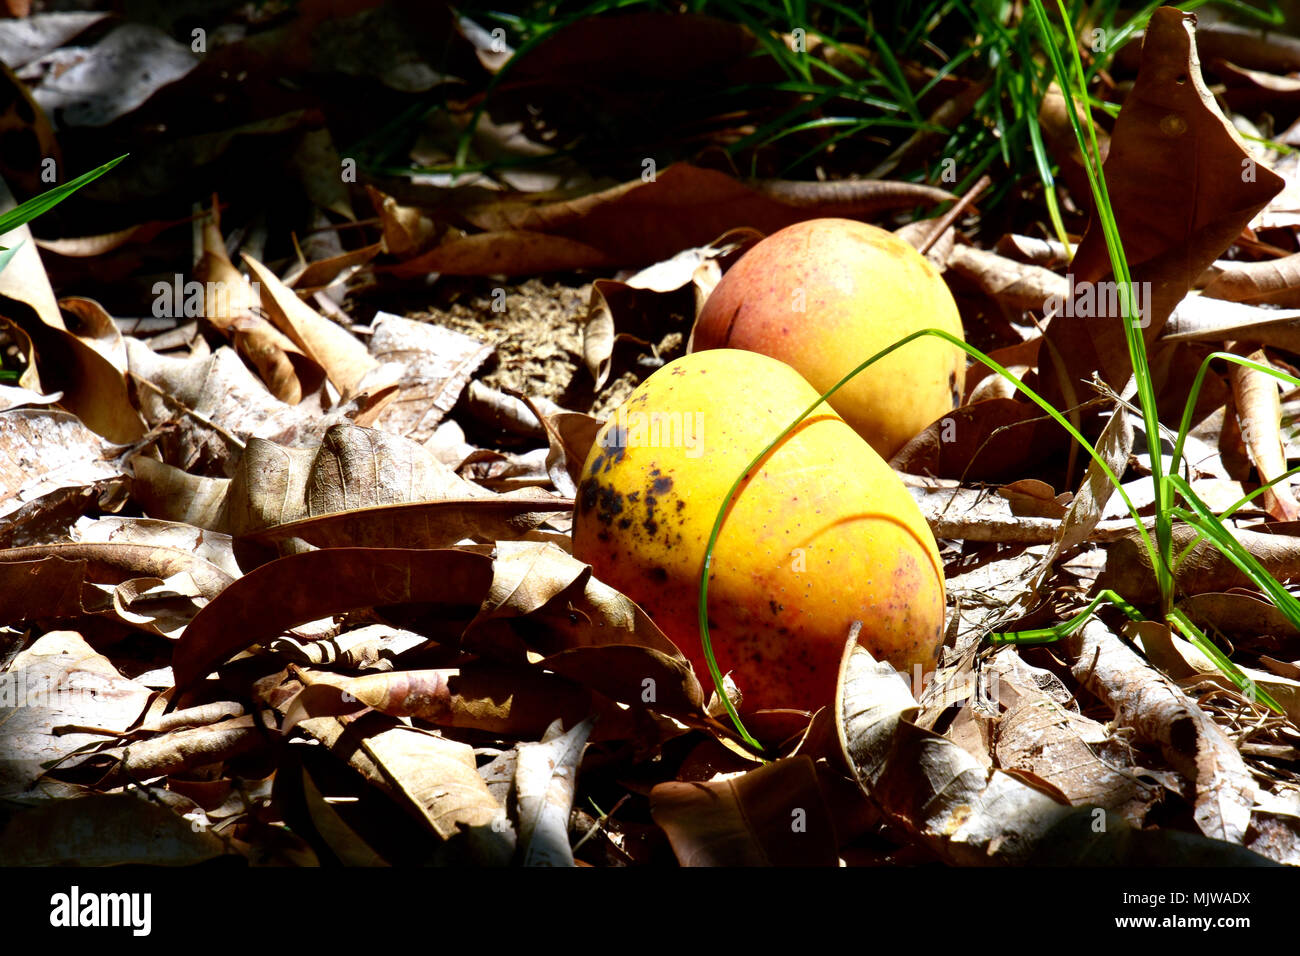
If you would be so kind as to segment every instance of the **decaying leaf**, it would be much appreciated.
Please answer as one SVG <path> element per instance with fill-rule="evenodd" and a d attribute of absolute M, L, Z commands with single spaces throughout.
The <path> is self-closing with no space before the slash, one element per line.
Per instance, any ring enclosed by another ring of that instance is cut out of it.
<path fill-rule="evenodd" d="M 667 833 L 677 859 L 684 866 L 836 866 L 836 832 L 811 759 L 804 755 L 776 761 L 740 775 L 724 775 L 721 779 L 696 782 L 671 782 L 658 784 L 651 792 L 651 810 L 655 820 Z"/>
<path fill-rule="evenodd" d="M 176 646 L 173 665 L 177 688 L 185 688 L 242 647 L 271 640 L 295 625 L 359 608 L 416 602 L 475 607 L 487 589 L 491 571 L 491 559 L 468 551 L 342 548 L 296 554 L 265 564 L 236 581 L 196 616 Z"/>
<path fill-rule="evenodd" d="M 10 668 L 0 676 L 0 795 L 7 797 L 33 796 L 29 791 L 51 761 L 67 757 L 83 747 L 110 739 L 109 734 L 127 729 L 141 717 L 153 691 L 122 676 L 106 657 L 95 651 L 78 632 L 54 630 L 43 635 L 15 658 Z M 97 728 L 105 733 L 80 732 L 57 734 L 55 727 Z"/>
<path fill-rule="evenodd" d="M 569 820 L 573 807 L 579 766 L 593 725 L 590 719 L 580 722 L 564 733 L 559 719 L 540 743 L 519 743 L 515 777 L 515 789 L 520 825 L 520 845 L 523 866 L 574 866 L 574 861 L 569 839 Z"/>
<path fill-rule="evenodd" d="M 1194 817 L 1201 832 L 1210 837 L 1237 844 L 1243 843 L 1257 792 L 1253 779 L 1237 749 L 1211 717 L 1169 680 L 1152 667 L 1094 618 L 1067 641 L 1075 676 L 1111 707 L 1121 724 L 1132 728 L 1139 738 L 1159 747 L 1168 762 L 1195 784 Z"/>
<path fill-rule="evenodd" d="M 1277 378 L 1259 370 L 1233 364 L 1231 372 L 1237 417 L 1243 440 L 1257 469 L 1262 485 L 1279 478 L 1288 470 L 1281 435 L 1281 406 Z M 1300 518 L 1300 505 L 1287 482 L 1281 480 L 1263 493 L 1263 507 L 1278 521 L 1289 521 Z M 1250 360 L 1267 366 L 1270 362 L 1262 349 L 1247 356 Z"/>
<path fill-rule="evenodd" d="M 906 682 L 889 664 L 876 662 L 864 648 L 851 641 L 841 670 L 836 724 L 844 756 L 867 796 L 892 820 L 948 862 L 969 865 L 1021 862 L 1033 853 L 1046 833 L 1069 814 L 1070 807 L 1000 770 L 987 771 L 961 747 L 912 723 L 918 707 Z"/>
<path fill-rule="evenodd" d="M 1142 333 L 1148 345 L 1158 336 L 1171 312 L 1201 273 L 1235 240 L 1249 220 L 1283 185 L 1281 178 L 1254 163 L 1239 135 L 1219 111 L 1202 78 L 1193 35 L 1194 18 L 1170 6 L 1154 11 L 1146 31 L 1139 74 L 1115 123 L 1104 173 L 1139 304 Z M 1095 222 L 1082 241 L 1072 266 L 1071 290 L 1074 295 L 1049 324 L 1039 362 L 1044 397 L 1058 407 L 1069 407 L 1068 395 L 1095 372 L 1112 387 L 1122 390 L 1132 373 L 1122 321 L 1115 305 L 1118 289 L 1103 283 L 1111 268 L 1101 230 Z"/>

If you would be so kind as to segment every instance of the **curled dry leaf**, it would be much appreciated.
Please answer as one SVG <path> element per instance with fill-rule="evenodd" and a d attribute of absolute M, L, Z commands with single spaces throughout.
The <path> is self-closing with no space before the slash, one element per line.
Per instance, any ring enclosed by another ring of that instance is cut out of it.
<path fill-rule="evenodd" d="M 213 208 L 202 226 L 203 253 L 194 270 L 196 280 L 203 283 L 204 301 L 203 315 L 218 329 L 230 336 L 238 351 L 250 360 L 273 395 L 288 404 L 296 405 L 320 386 L 324 373 L 320 366 L 287 336 L 260 315 L 260 295 L 229 259 L 221 232 L 219 211 L 214 199 Z M 188 312 L 179 301 L 184 293 L 178 279 L 171 306 L 175 312 Z"/>
<path fill-rule="evenodd" d="M 1206 297 L 1255 304 L 1265 303 L 1281 307 L 1294 307 L 1300 305 L 1300 253 L 1276 259 L 1257 262 L 1225 262 L 1223 269 L 1202 291 Z"/>
<path fill-rule="evenodd" d="M 0 294 L 0 315 L 29 341 L 41 388 L 62 393 L 60 403 L 79 418 L 86 426 L 110 441 L 121 444 L 136 440 L 145 433 L 140 414 L 131 403 L 123 371 L 103 352 L 112 350 L 100 336 L 92 335 L 90 343 L 67 330 L 55 306 L 58 326 L 40 320 L 27 303 L 10 299 Z M 0 275 L 0 293 L 3 289 L 3 277 L 18 270 L 19 264 L 15 259 Z"/>
<path fill-rule="evenodd" d="M 131 459 L 131 496 L 151 518 L 183 523 L 208 531 L 216 531 L 223 526 L 227 495 L 230 479 L 192 475 L 180 469 L 143 455 L 138 455 Z"/>
<path fill-rule="evenodd" d="M 160 355 L 135 337 L 126 338 L 130 374 L 136 378 L 139 407 L 150 427 L 176 422 L 180 427 L 173 447 L 162 441 L 168 461 L 187 463 L 200 456 L 213 454 L 208 447 L 213 442 L 226 446 L 227 452 L 243 448 L 246 435 L 289 444 L 313 443 L 322 428 L 342 419 L 343 406 L 325 413 L 316 397 L 292 406 L 275 398 L 230 348 L 222 347 L 206 357 L 180 358 Z"/>
<path fill-rule="evenodd" d="M 386 715 L 369 713 L 356 720 L 318 717 L 302 722 L 299 726 L 326 746 L 373 785 L 408 807 L 444 842 L 463 833 L 470 846 L 473 861 L 481 865 L 505 865 L 514 853 L 515 836 L 503 810 L 477 771 L 474 751 L 469 745 L 400 724 Z"/>
<path fill-rule="evenodd" d="M 562 723 L 558 718 L 542 742 L 518 744 L 515 774 L 515 791 L 519 817 L 521 861 L 524 866 L 567 867 L 575 865 L 569 838 L 569 824 L 576 788 L 578 771 L 593 724 L 590 718 L 578 723 L 566 732 L 562 732 Z"/>
<path fill-rule="evenodd" d="M 1149 556 L 1134 531 L 1115 540 L 1108 550 L 1105 568 L 1097 580 L 1097 587 L 1114 589 L 1139 606 L 1150 606 L 1159 602 L 1159 594 Z M 1197 594 L 1204 592 L 1253 587 L 1248 579 L 1220 550 L 1201 540 L 1175 570 L 1175 584 L 1180 593 Z M 1232 529 L 1233 537 L 1255 557 L 1269 574 L 1283 581 L 1300 576 L 1300 537 L 1257 532 L 1246 529 Z M 1197 532 L 1185 524 L 1173 527 L 1173 554 L 1179 554 L 1196 538 Z"/>
<path fill-rule="evenodd" d="M 299 298 L 297 294 L 282 283 L 277 276 L 254 258 L 245 254 L 243 260 L 255 277 L 259 287 L 261 304 L 272 322 L 306 355 L 322 368 L 345 398 L 355 390 L 357 385 L 377 363 L 363 343 L 339 325 L 323 317 Z"/>
<path fill-rule="evenodd" d="M 1257 792 L 1252 777 L 1235 745 L 1195 702 L 1094 618 L 1066 641 L 1075 677 L 1111 707 L 1120 725 L 1133 728 L 1138 738 L 1159 747 L 1165 759 L 1195 785 L 1194 814 L 1197 825 L 1206 836 L 1238 844 L 1243 842 Z"/>
<path fill-rule="evenodd" d="M 515 738 L 539 738 L 556 718 L 571 726 L 591 713 L 591 693 L 573 682 L 533 667 L 510 667 L 477 663 L 460 669 L 406 670 L 348 678 L 326 672 L 307 673 L 308 684 L 294 703 L 287 705 L 284 726 L 285 733 L 304 718 L 352 712 L 362 705 L 396 717 L 415 717 L 443 726 L 474 729 Z"/>
<path fill-rule="evenodd" d="M 948 268 L 974 282 L 982 292 L 1008 308 L 1021 311 L 1042 312 L 1053 297 L 1060 301 L 1068 294 L 1068 279 L 1044 267 L 1020 262 L 989 251 L 969 246 L 955 245 L 947 259 Z"/>
<path fill-rule="evenodd" d="M 669 782 L 656 785 L 649 795 L 653 819 L 667 834 L 678 861 L 682 866 L 837 866 L 837 840 L 835 827 L 818 779 L 813 759 L 803 755 L 774 761 L 756 769 L 722 779 L 693 782 Z"/>
<path fill-rule="evenodd" d="M 182 773 L 223 763 L 267 745 L 271 739 L 267 731 L 274 728 L 274 718 L 268 713 L 263 713 L 260 727 L 256 716 L 246 715 L 204 726 L 168 731 L 150 739 L 133 741 L 126 745 L 99 750 L 82 760 L 67 763 L 55 773 L 61 779 L 93 779 L 97 786 L 114 787 L 145 779 Z"/>
<path fill-rule="evenodd" d="M 68 618 L 104 608 L 101 595 L 94 589 L 93 584 L 120 584 L 136 578 L 167 579 L 184 572 L 204 599 L 212 600 L 234 580 L 225 571 L 190 552 L 143 544 L 90 543 L 33 546 L 0 551 L 0 621 L 10 622 L 46 616 Z"/>
<path fill-rule="evenodd" d="M 464 632 L 467 649 L 487 648 L 506 640 L 499 623 L 520 619 L 507 633 L 510 643 L 520 642 L 545 655 L 541 665 L 602 693 L 613 700 L 709 726 L 717 726 L 704 715 L 704 692 L 689 662 L 640 607 L 624 595 L 591 576 L 590 568 L 551 543 L 498 542 L 493 581 L 480 611 Z"/>
<path fill-rule="evenodd" d="M 1230 370 L 1238 422 L 1244 443 L 1257 470 L 1262 485 L 1281 477 L 1288 469 L 1281 434 L 1281 405 L 1277 379 L 1266 372 L 1233 364 Z M 1278 521 L 1291 521 L 1300 518 L 1300 504 L 1286 481 L 1280 481 L 1264 492 L 1263 507 Z M 1267 366 L 1269 362 L 1264 352 L 1260 350 L 1248 356 L 1250 360 Z"/>
<path fill-rule="evenodd" d="M 836 723 L 842 752 L 866 794 L 894 824 L 901 827 L 949 863 L 968 865 L 1021 862 L 1031 855 L 1046 833 L 1068 815 L 1071 808 L 1000 770 L 986 771 L 972 756 L 956 744 L 912 723 L 918 707 L 905 680 L 888 663 L 876 662 L 866 650 L 851 641 L 841 667 Z"/>
<path fill-rule="evenodd" d="M 548 451 L 546 461 L 547 472 L 557 490 L 568 497 L 575 497 L 587 456 L 603 423 L 600 419 L 582 413 L 562 411 L 552 415 L 543 415 L 541 419 L 546 430 L 548 441 Z"/>
<path fill-rule="evenodd" d="M 265 564 L 236 581 L 197 615 L 175 647 L 173 666 L 177 689 L 184 689 L 241 648 L 270 640 L 295 625 L 358 609 L 416 602 L 475 608 L 491 581 L 491 559 L 468 551 L 342 548 L 296 554 Z"/>
<path fill-rule="evenodd" d="M 1032 517 L 1062 519 L 1065 515 L 1070 498 L 1069 494 L 1057 496 L 1051 485 L 1037 479 L 1022 479 L 997 488 L 997 494 L 1008 501 L 1013 515 L 1020 517 Z"/>
<path fill-rule="evenodd" d="M 1190 294 L 1181 301 L 1170 317 L 1161 337 L 1170 341 L 1195 341 L 1217 343 L 1232 340 L 1280 348 L 1293 352 L 1300 352 L 1300 310 L 1282 310 L 1206 298 L 1202 295 Z"/>
<path fill-rule="evenodd" d="M 702 247 L 686 249 L 624 280 L 598 279 L 593 282 L 587 316 L 583 330 L 583 358 L 597 389 L 603 387 L 610 373 L 613 349 L 619 337 L 631 337 L 640 341 L 641 326 L 653 324 L 657 327 L 662 324 L 662 316 L 671 312 L 674 302 L 681 308 L 687 301 L 678 293 L 689 286 L 691 290 L 690 302 L 698 304 L 706 298 L 721 276 L 718 258 L 732 254 L 742 245 L 760 235 L 753 230 L 731 230 Z M 694 320 L 694 310 L 687 317 Z"/>

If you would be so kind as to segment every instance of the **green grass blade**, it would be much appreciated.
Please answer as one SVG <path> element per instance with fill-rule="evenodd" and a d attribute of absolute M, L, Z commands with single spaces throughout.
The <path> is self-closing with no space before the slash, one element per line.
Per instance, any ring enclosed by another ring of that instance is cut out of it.
<path fill-rule="evenodd" d="M 108 172 L 126 159 L 129 154 L 124 154 L 84 174 L 69 182 L 51 189 L 26 201 L 12 210 L 0 216 L 0 235 L 7 233 L 31 221 L 54 207 L 79 189 Z"/>

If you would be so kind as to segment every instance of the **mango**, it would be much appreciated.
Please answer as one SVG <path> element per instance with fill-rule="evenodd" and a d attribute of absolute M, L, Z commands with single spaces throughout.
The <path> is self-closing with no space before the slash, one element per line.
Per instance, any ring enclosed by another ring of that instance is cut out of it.
<path fill-rule="evenodd" d="M 725 274 L 703 306 L 693 330 L 691 351 L 725 348 L 746 349 L 781 359 L 799 372 L 822 394 L 859 364 L 912 332 L 932 326 L 964 339 L 960 315 L 951 293 L 935 268 L 907 242 L 878 227 L 846 219 L 815 219 L 791 225 L 761 240 Z M 831 406 L 882 456 L 888 459 L 911 438 L 960 403 L 965 377 L 965 354 L 955 346 L 937 337 L 923 337 L 885 357 L 858 375 L 830 399 Z"/>
<path fill-rule="evenodd" d="M 833 702 L 840 659 L 854 621 L 862 622 L 859 643 L 911 677 L 932 670 L 942 639 L 945 606 L 944 579 L 935 541 L 913 498 L 886 462 L 824 403 L 766 456 L 734 501 L 715 548 L 709 586 L 710 635 L 721 672 L 730 672 L 743 695 L 742 713 L 771 708 L 813 709 Z M 754 457 L 821 394 L 787 364 L 753 352 L 722 349 L 689 354 L 655 371 L 603 425 L 584 465 L 575 507 L 572 552 L 602 580 L 634 599 L 690 660 L 706 690 L 712 687 L 698 630 L 698 583 L 710 532 L 725 495 Z"/>

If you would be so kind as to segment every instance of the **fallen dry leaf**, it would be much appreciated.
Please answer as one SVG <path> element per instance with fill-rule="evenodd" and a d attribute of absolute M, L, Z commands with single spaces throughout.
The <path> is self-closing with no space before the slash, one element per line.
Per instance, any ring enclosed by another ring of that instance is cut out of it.
<path fill-rule="evenodd" d="M 1233 364 L 1230 369 L 1238 422 L 1243 441 L 1258 472 L 1261 485 L 1280 478 L 1288 470 L 1281 434 L 1281 405 L 1276 377 L 1255 369 Z M 1290 521 L 1300 518 L 1300 505 L 1287 482 L 1279 481 L 1263 493 L 1263 507 L 1278 521 Z M 1270 362 L 1262 349 L 1247 356 L 1252 361 L 1268 366 Z"/>
<path fill-rule="evenodd" d="M 650 795 L 652 814 L 656 823 L 665 830 L 681 866 L 835 866 L 837 862 L 835 828 L 820 787 L 813 761 L 805 755 L 775 761 L 740 775 L 717 780 L 694 782 L 669 782 L 656 785 Z"/>
<path fill-rule="evenodd" d="M 247 645 L 266 642 L 293 626 L 327 616 L 361 608 L 414 602 L 475 607 L 490 584 L 491 560 L 467 551 L 341 548 L 292 555 L 263 565 L 236 581 L 198 614 L 183 634 L 174 651 L 173 667 L 177 689 L 184 689 L 235 652 Z"/>
<path fill-rule="evenodd" d="M 1194 18 L 1170 6 L 1153 12 L 1143 42 L 1141 69 L 1116 121 L 1104 170 L 1108 189 L 1141 308 L 1142 332 L 1149 346 L 1197 277 L 1236 239 L 1249 220 L 1283 185 L 1281 178 L 1254 163 L 1239 135 L 1218 109 L 1201 76 L 1193 34 Z M 1043 397 L 1059 408 L 1073 405 L 1067 398 L 1096 371 L 1111 386 L 1122 390 L 1132 373 L 1122 322 L 1116 310 L 1097 301 L 1111 297 L 1107 287 L 1098 285 L 1111 271 L 1101 229 L 1095 225 L 1085 235 L 1073 262 L 1071 288 L 1081 297 L 1063 304 L 1063 313 L 1049 322 L 1039 363 Z M 1038 431 L 1043 440 L 1060 440 L 1054 423 Z M 1095 301 L 1086 309 L 1085 294 Z"/>

